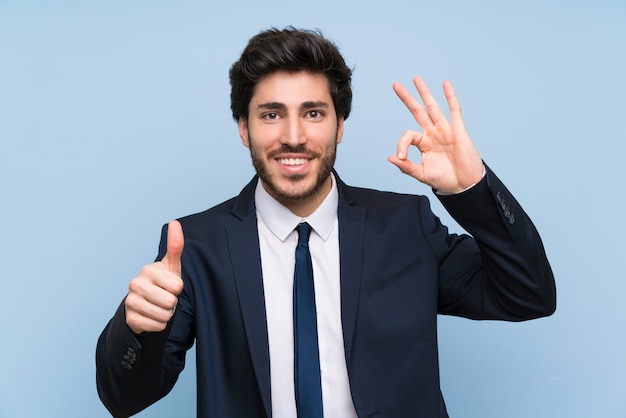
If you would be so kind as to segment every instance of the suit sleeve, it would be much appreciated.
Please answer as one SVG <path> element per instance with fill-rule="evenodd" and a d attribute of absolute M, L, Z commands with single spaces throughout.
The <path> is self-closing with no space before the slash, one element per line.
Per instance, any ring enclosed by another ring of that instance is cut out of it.
<path fill-rule="evenodd" d="M 518 321 L 551 315 L 556 307 L 556 294 L 554 278 L 540 237 L 533 223 L 510 192 L 487 166 L 486 173 L 481 182 L 459 195 L 437 196 L 453 218 L 473 237 L 442 234 L 436 222 L 426 227 L 430 242 L 439 258 L 439 312 L 476 319 L 497 319 Z"/>
<path fill-rule="evenodd" d="M 96 349 L 96 376 L 98 393 L 104 405 L 114 417 L 126 417 L 139 412 L 163 397 L 171 390 L 184 366 L 186 352 L 191 346 L 193 341 L 189 333 L 185 331 L 191 328 L 190 317 L 187 313 L 188 307 L 186 289 L 179 296 L 179 301 L 176 312 L 163 332 L 135 335 L 126 324 L 124 303 L 122 302 L 116 312 L 99 337 Z M 165 226 L 162 236 L 158 260 L 163 257 L 165 240 L 167 235 Z"/>

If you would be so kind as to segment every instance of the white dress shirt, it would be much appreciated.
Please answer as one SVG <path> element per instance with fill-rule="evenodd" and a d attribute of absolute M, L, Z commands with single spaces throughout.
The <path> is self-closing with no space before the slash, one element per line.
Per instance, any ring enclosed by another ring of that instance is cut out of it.
<path fill-rule="evenodd" d="M 350 418 L 357 417 L 352 401 L 345 358 L 341 318 L 340 285 L 340 268 L 337 212 L 338 202 L 338 193 L 334 177 L 332 176 L 332 189 L 318 209 L 306 219 L 296 215 L 269 195 L 259 181 L 255 194 L 268 333 L 271 381 L 272 415 L 277 418 L 292 418 L 297 416 L 294 391 L 293 285 L 295 262 L 295 249 L 299 238 L 295 228 L 300 222 L 308 222 L 313 230 L 308 242 L 312 259 L 317 315 L 323 409 L 325 417 Z"/>

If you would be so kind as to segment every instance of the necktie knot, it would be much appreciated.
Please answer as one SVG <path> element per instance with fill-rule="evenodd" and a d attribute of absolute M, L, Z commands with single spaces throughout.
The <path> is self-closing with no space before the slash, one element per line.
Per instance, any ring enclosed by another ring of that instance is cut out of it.
<path fill-rule="evenodd" d="M 301 244 L 307 244 L 312 230 L 312 228 L 308 223 L 304 222 L 297 225 L 296 229 L 298 233 L 298 243 Z"/>

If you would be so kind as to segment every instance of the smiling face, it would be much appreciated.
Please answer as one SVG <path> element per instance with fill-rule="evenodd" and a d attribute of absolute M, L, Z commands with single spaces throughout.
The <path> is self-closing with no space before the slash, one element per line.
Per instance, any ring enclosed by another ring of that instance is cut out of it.
<path fill-rule="evenodd" d="M 248 120 L 240 119 L 238 125 L 243 144 L 250 149 L 253 164 L 261 180 L 262 185 L 269 194 L 299 216 L 308 216 L 319 206 L 331 189 L 330 174 L 334 164 L 336 153 L 336 145 L 341 142 L 343 131 L 343 118 L 337 117 L 326 77 L 322 74 L 315 74 L 303 71 L 294 73 L 278 71 L 263 77 L 257 84 L 249 105 Z"/>

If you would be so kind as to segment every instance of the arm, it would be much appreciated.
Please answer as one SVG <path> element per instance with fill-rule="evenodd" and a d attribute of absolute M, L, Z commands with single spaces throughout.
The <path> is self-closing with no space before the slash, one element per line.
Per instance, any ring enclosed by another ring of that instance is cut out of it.
<path fill-rule="evenodd" d="M 437 222 L 425 226 L 431 244 L 440 261 L 439 312 L 479 319 L 523 320 L 551 314 L 555 308 L 555 288 L 554 279 L 540 237 L 532 222 L 515 199 L 491 170 L 485 167 L 465 128 L 458 100 L 450 82 L 445 81 L 443 87 L 450 111 L 449 123 L 422 79 L 416 76 L 414 82 L 425 108 L 400 83 L 393 84 L 396 94 L 415 117 L 423 132 L 406 131 L 398 142 L 397 153 L 389 158 L 401 171 L 432 187 L 445 208 L 474 239 L 443 234 Z M 408 149 L 412 144 L 421 152 L 421 163 L 415 163 L 407 159 Z"/>
<path fill-rule="evenodd" d="M 500 319 L 514 321 L 526 320 L 552 314 L 556 306 L 556 293 L 554 279 L 541 239 L 534 225 L 517 201 L 493 172 L 487 166 L 485 176 L 479 183 L 465 192 L 453 195 L 437 196 L 443 205 L 461 226 L 472 235 L 473 239 L 467 236 L 443 238 L 434 234 L 429 237 L 431 243 L 440 255 L 439 301 L 439 313 L 458 315 L 475 319 Z"/>
<path fill-rule="evenodd" d="M 174 307 L 178 304 L 187 306 L 184 295 L 179 295 L 183 289 L 180 259 L 183 247 L 183 235 L 181 225 L 175 221 L 169 224 L 167 235 L 167 249 L 161 261 L 145 266 L 137 277 L 130 282 L 128 294 L 100 336 L 96 351 L 96 372 L 98 392 L 102 401 L 113 416 L 128 416 L 138 412 L 158 400 L 170 391 L 184 365 L 184 355 L 191 343 L 175 336 L 172 328 L 187 328 L 184 323 L 189 317 L 182 307 L 174 316 Z"/>

